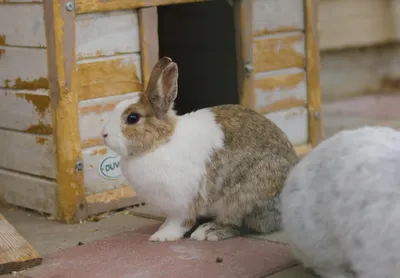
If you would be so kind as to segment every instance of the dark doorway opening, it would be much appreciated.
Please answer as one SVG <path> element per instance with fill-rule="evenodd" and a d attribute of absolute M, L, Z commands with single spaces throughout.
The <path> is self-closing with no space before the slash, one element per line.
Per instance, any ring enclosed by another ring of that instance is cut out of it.
<path fill-rule="evenodd" d="M 157 7 L 158 17 L 159 57 L 167 56 L 177 63 L 179 68 L 179 88 L 175 107 L 179 115 L 203 108 L 223 104 L 239 104 L 239 99 L 237 65 L 237 51 L 234 13 L 234 9 L 224 0 L 211 1 L 161 6 Z"/>

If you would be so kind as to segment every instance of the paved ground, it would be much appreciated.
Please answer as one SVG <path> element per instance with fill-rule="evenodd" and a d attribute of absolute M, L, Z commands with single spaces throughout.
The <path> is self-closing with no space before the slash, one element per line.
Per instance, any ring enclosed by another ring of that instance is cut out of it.
<path fill-rule="evenodd" d="M 43 255 L 47 258 L 57 258 L 57 254 L 68 248 L 75 250 L 84 250 L 80 247 L 76 247 L 80 241 L 86 245 L 92 241 L 95 247 L 99 240 L 111 236 L 117 235 L 114 239 L 117 243 L 119 237 L 145 226 L 160 224 L 157 221 L 134 216 L 128 211 L 108 215 L 97 222 L 87 222 L 76 225 L 66 225 L 55 222 L 35 213 L 21 210 L 11 210 L 7 208 L 0 208 L 0 211 L 33 246 Z M 330 136 L 340 130 L 359 127 L 366 125 L 385 125 L 400 129 L 400 96 L 367 96 L 323 105 L 323 119 L 326 136 Z M 274 278 L 309 278 L 316 277 L 305 272 L 301 266 L 296 266 L 273 274 L 267 277 Z M 280 244 L 285 242 L 283 233 L 273 235 L 263 236 L 261 244 L 268 241 L 265 249 L 273 250 L 275 241 Z M 240 243 L 237 247 L 243 246 L 247 244 L 251 245 L 248 240 Z M 51 276 L 61 278 L 66 276 Z M 268 256 L 261 252 L 260 255 Z M 241 256 L 233 258 L 237 260 Z M 127 275 L 126 277 L 135 277 Z M 35 278 L 40 276 L 31 276 Z"/>

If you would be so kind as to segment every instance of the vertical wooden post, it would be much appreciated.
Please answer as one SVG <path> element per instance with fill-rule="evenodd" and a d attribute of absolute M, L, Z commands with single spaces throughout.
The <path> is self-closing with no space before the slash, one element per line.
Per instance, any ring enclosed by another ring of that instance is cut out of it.
<path fill-rule="evenodd" d="M 319 41 L 318 3 L 318 0 L 305 0 L 305 22 L 306 50 L 306 63 L 307 81 L 309 124 L 309 136 L 312 147 L 314 147 L 319 144 L 323 137 L 322 116 L 321 111 L 320 88 L 320 64 Z"/>
<path fill-rule="evenodd" d="M 238 78 L 239 98 L 241 106 L 242 105 L 249 108 L 254 109 L 255 103 L 253 85 L 254 74 L 253 69 L 253 43 L 252 36 L 253 14 L 253 0 L 237 0 L 234 5 L 236 37 L 237 54 Z"/>
<path fill-rule="evenodd" d="M 140 39 L 141 55 L 141 61 L 143 86 L 143 90 L 145 90 L 150 77 L 151 71 L 152 69 L 159 59 L 159 48 L 158 25 L 158 20 L 157 7 L 150 7 L 146 8 L 141 8 L 138 10 L 139 16 Z"/>
<path fill-rule="evenodd" d="M 75 54 L 75 14 L 73 10 L 73 1 L 59 0 L 43 0 L 47 42 L 50 93 L 52 112 L 52 117 L 54 144 L 55 151 L 58 212 L 58 218 L 68 223 L 77 222 L 87 217 L 87 208 L 84 189 L 82 162 L 82 155 L 80 141 L 78 115 L 78 100 L 76 86 L 77 85 L 74 79 L 76 67 Z"/>

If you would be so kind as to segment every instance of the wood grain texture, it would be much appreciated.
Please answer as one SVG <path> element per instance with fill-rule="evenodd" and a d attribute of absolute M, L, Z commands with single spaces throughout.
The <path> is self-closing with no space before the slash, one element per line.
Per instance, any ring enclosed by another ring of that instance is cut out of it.
<path fill-rule="evenodd" d="M 361 6 L 359 0 L 321 0 L 320 3 L 319 15 L 321 32 L 320 39 L 320 44 L 321 50 L 336 49 L 341 49 L 351 47 L 359 47 L 385 43 L 395 38 L 395 21 L 398 17 L 393 14 L 395 11 L 395 5 L 391 4 L 392 0 L 363 0 Z"/>
<path fill-rule="evenodd" d="M 253 63 L 256 62 L 252 59 L 254 58 L 252 41 L 253 25 L 253 1 L 240 0 L 235 2 L 234 11 L 235 18 L 234 16 L 236 31 L 237 29 L 236 36 L 238 77 L 239 99 L 241 105 L 253 109 L 255 105 L 254 88 L 254 70 L 246 71 L 246 64 L 252 68 L 254 67 Z"/>
<path fill-rule="evenodd" d="M 32 5 L 5 5 L 0 7 L 0 45 L 10 46 L 46 47 L 46 40 L 44 27 L 43 10 L 42 4 L 34 4 Z"/>
<path fill-rule="evenodd" d="M 115 178 L 106 178 L 100 175 L 99 168 L 102 164 L 103 160 L 109 157 L 115 157 L 118 155 L 103 145 L 89 148 L 83 150 L 83 159 L 85 167 L 84 169 L 85 185 L 85 190 L 86 194 L 90 194 L 99 193 L 110 190 L 117 189 L 123 186 L 127 186 L 128 182 L 122 174 Z"/>
<path fill-rule="evenodd" d="M 52 124 L 50 106 L 50 99 L 46 90 L 38 90 L 34 91 L 7 89 L 0 89 L 0 127 L 14 130 L 23 131 L 36 134 L 52 134 Z"/>
<path fill-rule="evenodd" d="M 76 80 L 78 88 L 78 94 L 79 100 L 84 100 L 128 93 L 142 91 L 142 84 L 140 60 L 140 56 L 137 54 L 131 54 L 114 57 L 101 58 L 93 60 L 86 60 L 82 61 L 77 65 Z"/>
<path fill-rule="evenodd" d="M 303 33 L 291 33 L 287 34 L 281 34 L 258 37 L 254 38 L 255 72 L 260 72 L 276 70 L 294 67 L 301 68 L 305 68 L 305 42 Z"/>
<path fill-rule="evenodd" d="M 55 178 L 55 169 L 52 137 L 44 135 L 37 135 L 0 129 L 0 154 L 1 152 L 0 161 L 0 168 L 5 168 L 38 176 L 42 176 L 50 178 Z"/>
<path fill-rule="evenodd" d="M 255 105 L 256 110 L 263 114 L 296 107 L 302 107 L 306 106 L 307 100 L 306 75 L 304 70 L 298 69 L 289 69 L 280 71 L 260 73 L 256 74 L 254 84 L 255 84 L 256 106 Z"/>
<path fill-rule="evenodd" d="M 84 14 L 76 16 L 76 50 L 77 60 L 120 54 L 139 52 L 140 48 L 139 41 L 139 33 L 138 16 L 136 11 L 128 10 L 123 11 L 115 11 L 102 13 L 88 14 Z"/>
<path fill-rule="evenodd" d="M 307 81 L 309 121 L 309 137 L 312 147 L 317 146 L 322 141 L 323 137 L 322 115 L 321 111 L 320 88 L 320 58 L 319 41 L 318 18 L 318 0 L 305 0 L 306 18 L 306 32 L 305 30 L 306 37 L 307 59 Z"/>
<path fill-rule="evenodd" d="M 103 98 L 99 98 L 86 100 L 79 103 L 79 121 L 80 137 L 82 148 L 85 148 L 103 144 L 103 140 L 101 137 L 101 131 L 106 121 L 108 120 L 116 105 L 118 103 L 123 100 L 129 99 L 138 94 L 137 92 L 135 93 L 131 93 Z"/>
<path fill-rule="evenodd" d="M 53 128 L 54 147 L 56 151 L 56 174 L 57 186 L 58 218 L 68 223 L 77 222 L 87 218 L 87 207 L 85 198 L 83 172 L 76 169 L 76 163 L 83 160 L 81 149 L 80 142 L 78 114 L 78 92 L 75 74 L 76 65 L 75 58 L 75 14 L 66 10 L 62 1 L 45 1 L 44 4 L 48 53 L 49 69 L 48 74 L 51 81 L 50 86 L 52 110 Z"/>
<path fill-rule="evenodd" d="M 114 1 L 92 0 L 75 0 L 76 10 L 77 14 L 84 13 L 89 13 L 111 11 L 117 10 L 132 9 L 136 9 L 145 7 L 165 5 L 185 3 L 196 2 L 202 2 L 208 0 L 122 0 Z"/>
<path fill-rule="evenodd" d="M 27 90 L 48 89 L 47 66 L 47 56 L 46 49 L 23 48 L 5 47 L 0 46 L 0 87 L 7 88 L 12 88 L 22 90 Z"/>
<path fill-rule="evenodd" d="M 304 31 L 304 8 L 303 1 L 295 0 L 253 0 L 254 5 L 253 28 L 253 36 L 261 36 L 263 35 L 281 32 L 300 31 Z"/>
<path fill-rule="evenodd" d="M 0 215 L 0 274 L 7 274 L 14 271 L 19 271 L 39 265 L 42 261 L 42 259 L 38 252 L 29 244 L 5 218 L 1 213 Z"/>
<path fill-rule="evenodd" d="M 47 213 L 53 215 L 57 215 L 57 208 L 56 185 L 55 181 L 32 176 L 27 175 L 3 169 L 0 169 L 0 197 L 4 202 L 21 207 L 28 208 L 37 211 Z"/>
<path fill-rule="evenodd" d="M 306 108 L 302 107 L 292 108 L 287 110 L 274 112 L 264 115 L 271 120 L 281 128 L 286 134 L 293 145 L 300 145 L 307 144 L 309 139 L 308 130 L 308 113 Z"/>
<path fill-rule="evenodd" d="M 158 26 L 158 22 L 157 7 L 149 7 L 147 8 L 142 8 L 138 10 L 139 15 L 140 35 L 141 60 L 143 79 L 143 91 L 144 91 L 148 83 L 152 69 L 159 59 L 159 47 Z"/>

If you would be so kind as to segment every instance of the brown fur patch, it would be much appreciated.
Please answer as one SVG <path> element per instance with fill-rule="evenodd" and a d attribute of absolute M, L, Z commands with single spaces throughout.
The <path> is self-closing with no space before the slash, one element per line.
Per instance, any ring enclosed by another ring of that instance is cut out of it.
<path fill-rule="evenodd" d="M 224 105 L 211 108 L 217 121 L 221 126 L 225 135 L 225 147 L 215 152 L 207 169 L 205 180 L 206 189 L 208 194 L 208 198 L 202 198 L 200 194 L 191 208 L 191 218 L 200 215 L 215 217 L 218 224 L 223 225 L 240 227 L 244 225 L 251 229 L 260 231 L 275 230 L 272 226 L 276 226 L 279 216 L 274 209 L 273 197 L 279 194 L 290 169 L 298 162 L 298 158 L 292 145 L 282 130 L 271 121 L 255 111 L 236 105 Z M 260 214 L 265 215 L 265 219 L 261 220 Z"/>
<path fill-rule="evenodd" d="M 142 94 L 139 102 L 131 105 L 121 114 L 121 128 L 123 135 L 130 141 L 127 145 L 129 155 L 139 155 L 148 152 L 150 152 L 167 141 L 170 136 L 172 135 L 176 125 L 176 115 L 172 112 L 166 115 L 164 119 L 159 119 L 156 115 L 156 111 L 149 105 L 146 94 Z M 141 116 L 141 122 L 139 123 L 130 125 L 126 123 L 126 119 L 129 114 L 134 112 L 137 113 Z"/>

